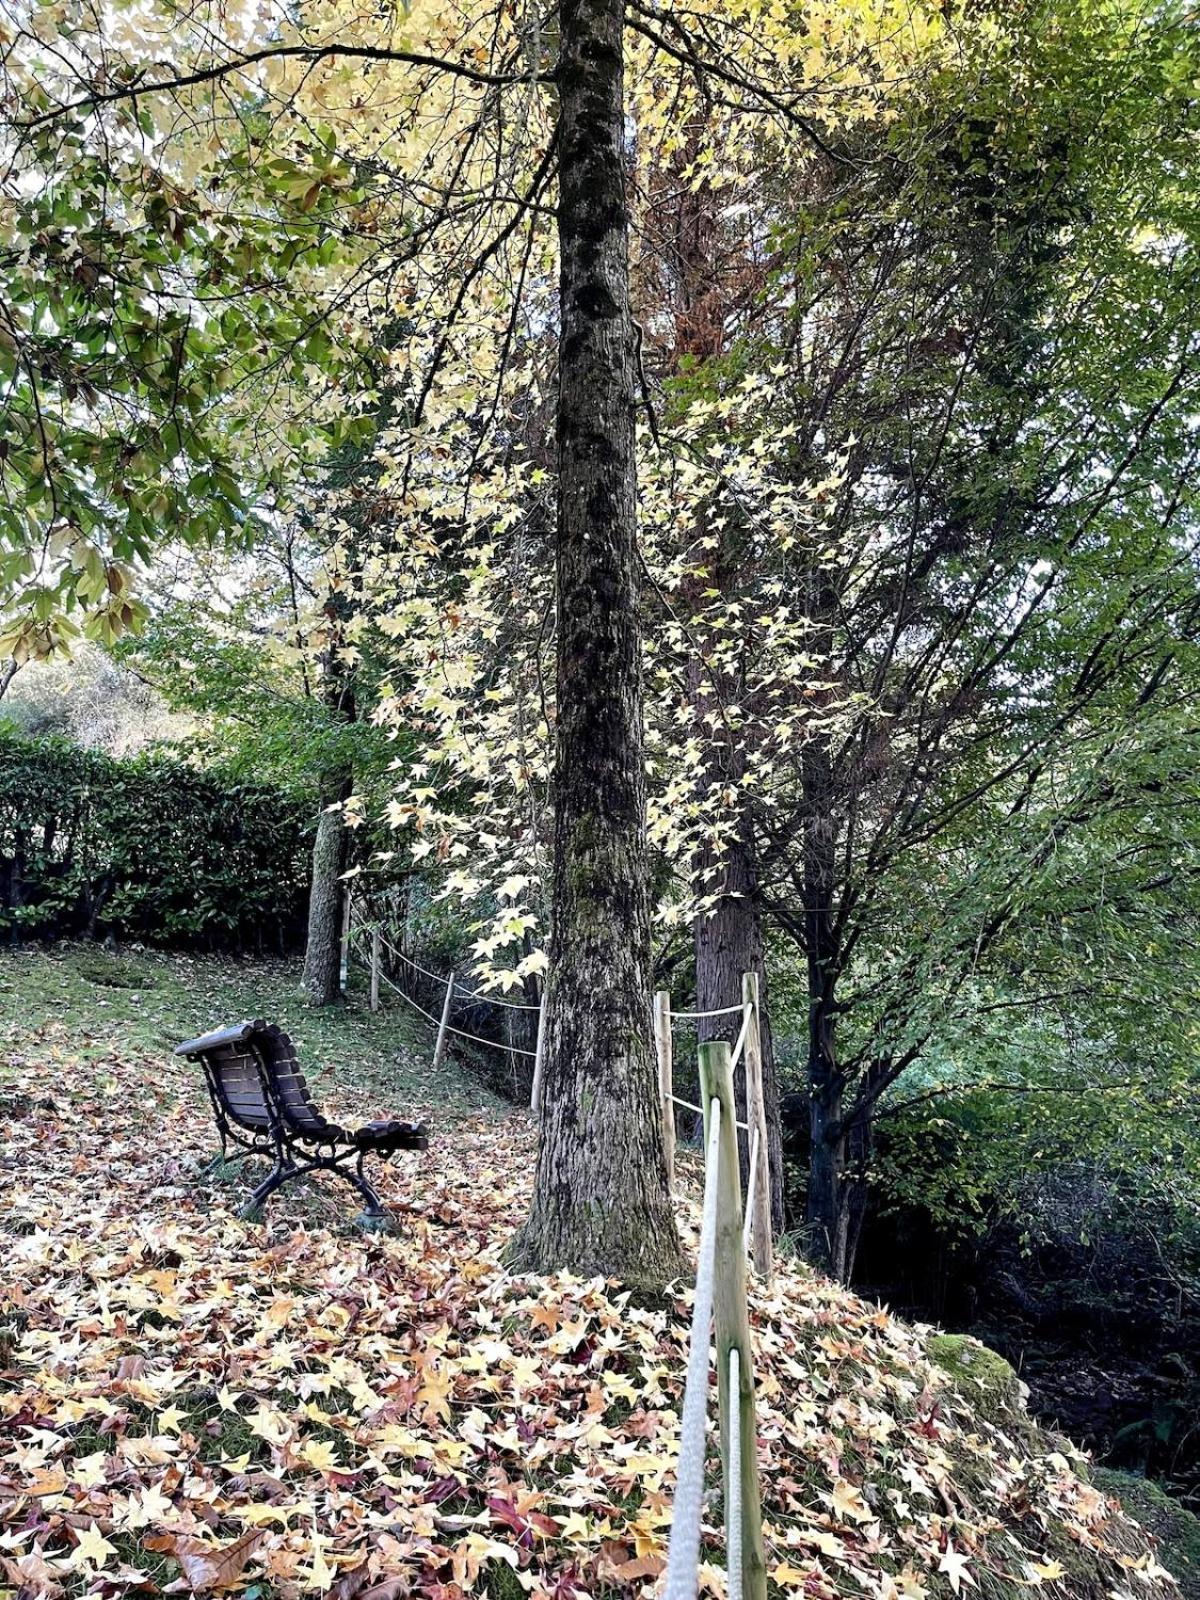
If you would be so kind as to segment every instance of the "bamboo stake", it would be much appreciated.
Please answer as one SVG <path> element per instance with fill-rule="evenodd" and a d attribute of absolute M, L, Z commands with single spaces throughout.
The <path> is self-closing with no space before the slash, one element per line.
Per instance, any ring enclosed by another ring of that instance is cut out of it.
<path fill-rule="evenodd" d="M 751 1342 L 747 1294 L 746 1258 L 742 1241 L 742 1214 L 735 1104 L 729 1044 L 723 1040 L 700 1045 L 699 1064 L 706 1124 L 711 1120 L 711 1102 L 714 1097 L 720 1102 L 714 1313 L 722 1451 L 727 1483 L 731 1466 L 737 1465 L 741 1490 L 741 1567 L 743 1600 L 766 1600 L 766 1572 L 763 1545 Z M 738 1405 L 731 1410 L 729 1353 L 737 1349 Z M 731 1452 L 731 1421 L 739 1427 L 737 1449 Z"/>
<path fill-rule="evenodd" d="M 349 887 L 346 886 L 343 893 L 342 921 L 340 947 L 339 989 L 342 994 L 347 993 L 348 983 L 349 951 L 352 915 L 352 897 Z"/>
<path fill-rule="evenodd" d="M 543 1078 L 547 1005 L 547 986 L 543 981 L 539 1010 L 531 1094 L 531 1111 L 536 1115 L 540 1115 L 543 1089 Z"/>
<path fill-rule="evenodd" d="M 673 1050 L 669 991 L 662 990 L 655 992 L 653 1013 L 654 1033 L 658 1065 L 663 1127 L 663 1140 L 669 1187 L 674 1192 L 676 1135 L 674 1107 L 672 1102 L 673 1082 Z"/>
<path fill-rule="evenodd" d="M 380 1003 L 381 932 L 376 924 L 372 930 L 370 994 L 370 1008 L 372 1012 L 378 1012 Z"/>
<path fill-rule="evenodd" d="M 763 1080 L 760 989 L 757 972 L 745 972 L 743 976 L 743 1003 L 753 1009 L 744 1054 L 746 1081 L 747 1122 L 757 1131 L 758 1164 L 748 1201 L 753 1220 L 753 1258 L 756 1271 L 765 1279 L 769 1279 L 773 1268 L 770 1161 Z"/>
<path fill-rule="evenodd" d="M 379 962 L 381 962 L 381 937 L 378 926 L 371 928 L 371 1010 L 379 1011 Z"/>
<path fill-rule="evenodd" d="M 455 975 L 453 970 L 448 979 L 445 997 L 438 1029 L 432 1066 L 435 1071 L 441 1064 L 445 1051 L 455 984 Z"/>

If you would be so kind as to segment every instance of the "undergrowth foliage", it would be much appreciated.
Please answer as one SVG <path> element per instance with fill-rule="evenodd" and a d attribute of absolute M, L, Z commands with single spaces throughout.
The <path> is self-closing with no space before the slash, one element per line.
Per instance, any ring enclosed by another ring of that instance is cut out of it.
<path fill-rule="evenodd" d="M 243 783 L 217 769 L 201 770 L 159 751 L 123 760 L 58 739 L 26 739 L 0 731 L 0 938 L 105 936 L 211 949 L 281 953 L 296 948 L 303 938 L 311 839 L 309 814 L 268 786 Z"/>
<path fill-rule="evenodd" d="M 651 1594 L 663 1568 L 675 1470 L 689 1308 L 685 1289 L 642 1307 L 612 1283 L 510 1275 L 504 1249 L 527 1204 L 533 1130 L 525 1119 L 467 1118 L 440 1130 L 428 1155 L 383 1170 L 383 1194 L 402 1224 L 398 1237 L 363 1239 L 348 1231 L 346 1198 L 335 1188 L 280 1199 L 261 1228 L 234 1220 L 241 1184 L 204 1186 L 195 1175 L 213 1140 L 195 1072 L 112 1031 L 57 1022 L 9 1025 L 0 1056 L 0 1107 L 8 1130 L 0 1272 L 0 1572 L 22 1595 L 135 1594 L 170 1588 L 287 1596 L 329 1592 L 339 1600 L 456 1599 L 471 1593 L 577 1597 Z M 1139 1531 L 1081 1475 L 1082 1463 L 1015 1409 L 987 1415 L 928 1360 L 921 1333 L 789 1262 L 752 1297 L 771 1592 L 806 1598 L 1056 1595 L 1161 1599 L 1175 1592 Z M 716 1477 L 704 1538 L 704 1590 L 725 1591 Z M 386 1110 L 346 1085 L 326 1094 L 332 1114 Z M 404 1107 L 438 1123 L 438 1105 Z M 695 1205 L 680 1217 L 694 1246 Z"/>

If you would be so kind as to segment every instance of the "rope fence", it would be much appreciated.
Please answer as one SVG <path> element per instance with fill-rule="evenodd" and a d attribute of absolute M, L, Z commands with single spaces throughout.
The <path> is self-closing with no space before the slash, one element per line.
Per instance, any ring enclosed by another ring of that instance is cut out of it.
<path fill-rule="evenodd" d="M 727 1007 L 713 1010 L 688 1012 L 682 1011 L 671 1011 L 671 1017 L 677 1020 L 703 1020 L 742 1013 L 743 1007 L 741 1003 Z"/>
<path fill-rule="evenodd" d="M 705 1186 L 690 1343 L 681 1425 L 679 1461 L 669 1547 L 666 1600 L 683 1600 L 695 1593 L 694 1572 L 699 1555 L 705 1468 L 709 1354 L 709 1332 L 712 1318 L 716 1249 L 716 1220 L 718 1193 L 718 1143 L 720 1135 L 720 1102 L 715 1100 L 710 1118 L 705 1168 Z"/>
<path fill-rule="evenodd" d="M 773 1243 L 771 1225 L 771 1179 L 762 1065 L 762 1025 L 758 974 L 746 971 L 742 978 L 742 1001 L 737 1005 L 706 1011 L 673 1011 L 669 991 L 659 990 L 654 997 L 653 1017 L 655 1046 L 658 1061 L 663 1139 L 670 1181 L 674 1190 L 676 1143 L 675 1108 L 680 1108 L 705 1117 L 704 1107 L 676 1094 L 673 1085 L 674 1023 L 739 1016 L 743 1019 L 733 1044 L 729 1047 L 731 1072 L 740 1067 L 744 1078 L 746 1121 L 737 1120 L 731 1101 L 729 1120 L 736 1139 L 736 1131 L 745 1133 L 749 1142 L 746 1218 L 743 1233 L 748 1245 L 752 1240 L 755 1268 L 763 1278 L 769 1277 L 773 1267 Z"/>
<path fill-rule="evenodd" d="M 343 927 L 342 984 L 345 989 L 350 959 L 354 959 L 370 977 L 370 1009 L 379 1010 L 381 985 L 390 990 L 438 1029 L 432 1064 L 434 1070 L 441 1064 L 450 1036 L 487 1048 L 528 1059 L 534 1062 L 534 1102 L 539 1095 L 544 1034 L 544 994 L 541 1005 L 514 1002 L 480 991 L 464 989 L 455 972 L 436 973 L 413 960 L 388 939 L 377 922 L 368 922 L 357 912 L 349 896 Z M 451 1018 L 456 1000 L 539 1014 L 535 1049 L 488 1038 L 453 1025 Z M 438 985 L 445 985 L 441 1016 L 435 1015 L 384 971 L 383 954 L 385 950 L 396 960 Z M 368 937 L 369 951 L 363 948 Z"/>
<path fill-rule="evenodd" d="M 705 1124 L 705 1176 L 694 1302 L 680 1429 L 679 1460 L 669 1542 L 665 1600 L 696 1600 L 705 1491 L 710 1352 L 715 1345 L 729 1600 L 767 1600 L 747 1286 L 747 1259 L 751 1251 L 756 1272 L 769 1279 L 773 1262 L 770 1205 L 770 1167 L 762 1073 L 761 1009 L 757 974 L 744 973 L 741 1003 L 709 1011 L 672 1012 L 669 991 L 655 993 L 653 1015 L 665 1150 L 671 1187 L 675 1188 L 676 1107 L 701 1115 Z M 370 976 L 371 1010 L 378 1010 L 383 985 L 438 1029 L 432 1065 L 440 1065 L 449 1036 L 534 1060 L 532 1107 L 540 1110 L 546 1012 L 545 987 L 537 1007 L 462 988 L 455 973 L 434 973 L 398 949 L 377 924 L 356 915 L 348 897 L 343 926 L 342 959 L 343 987 L 352 958 Z M 741 1016 L 736 1038 L 699 1045 L 700 1105 L 675 1094 L 673 1083 L 673 1024 Z M 535 1050 L 484 1037 L 452 1025 L 455 1000 L 539 1013 Z M 384 970 L 384 953 L 444 990 L 440 1017 L 424 1006 Z M 739 1131 L 749 1139 L 748 1182 L 743 1206 L 738 1141 Z M 736 1118 L 735 1074 L 740 1066 L 744 1082 L 746 1121 Z"/>
<path fill-rule="evenodd" d="M 699 1046 L 701 1089 L 706 1125 L 705 1183 L 690 1341 L 681 1417 L 679 1458 L 669 1540 L 665 1600 L 694 1600 L 697 1595 L 704 1497 L 711 1332 L 717 1366 L 728 1600 L 765 1600 L 766 1589 L 747 1284 L 746 1240 L 752 1215 L 752 1190 L 748 1192 L 743 1215 L 739 1170 L 732 1053 L 728 1041 L 716 1041 Z"/>

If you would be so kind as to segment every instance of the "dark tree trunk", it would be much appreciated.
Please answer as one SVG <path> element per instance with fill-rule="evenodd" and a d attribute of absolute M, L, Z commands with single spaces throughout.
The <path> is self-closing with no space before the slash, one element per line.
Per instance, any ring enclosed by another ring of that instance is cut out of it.
<path fill-rule="evenodd" d="M 811 1150 L 806 1206 L 808 1252 L 815 1265 L 842 1280 L 849 1270 L 848 1150 L 843 1104 L 846 1085 L 836 1055 L 836 993 L 841 961 L 840 941 L 834 902 L 836 889 L 836 829 L 832 815 L 832 774 L 828 746 L 815 740 L 804 755 L 802 773 L 805 801 L 804 876 L 806 951 L 809 997 L 808 1044 Z"/>
<path fill-rule="evenodd" d="M 846 1149 L 841 1124 L 841 1099 L 834 1082 L 818 1084 L 810 1064 L 810 1117 L 811 1151 L 806 1200 L 807 1253 L 812 1263 L 836 1278 L 842 1279 L 846 1272 L 849 1221 L 845 1200 Z"/>
<path fill-rule="evenodd" d="M 758 973 L 763 1012 L 761 1041 L 772 1190 L 772 1226 L 777 1233 L 784 1224 L 783 1150 L 773 1047 L 768 1013 L 767 987 L 754 855 L 748 819 L 744 816 L 720 863 L 721 879 L 717 903 L 695 919 L 693 930 L 698 1010 L 716 1010 L 741 1001 L 743 972 Z M 663 203 L 673 208 L 674 228 L 671 274 L 674 286 L 675 338 L 671 367 L 681 373 L 722 355 L 728 296 L 721 288 L 719 215 L 723 199 L 706 183 L 695 186 L 686 172 L 700 152 L 702 131 L 696 128 L 685 141 L 665 181 Z M 705 592 L 716 586 L 730 600 L 738 598 L 739 562 L 751 559 L 735 538 L 725 536 L 712 553 L 698 543 L 693 555 L 694 574 L 684 586 L 685 599 L 699 610 Z M 688 674 L 696 735 L 702 744 L 712 741 L 713 684 L 694 659 Z M 736 750 L 724 756 L 713 750 L 707 763 L 706 782 L 723 788 L 745 772 L 744 754 Z M 740 1017 L 700 1020 L 698 1040 L 737 1039 Z M 739 1119 L 747 1122 L 745 1069 L 735 1079 Z M 738 1139 L 744 1189 L 749 1177 L 749 1150 L 745 1134 Z M 720 685 L 720 697 L 736 702 L 745 686 L 728 680 Z M 697 538 L 711 532 L 707 525 L 697 529 Z M 697 864 L 702 868 L 713 865 L 710 856 Z"/>
<path fill-rule="evenodd" d="M 718 1010 L 741 1001 L 743 973 L 754 972 L 758 975 L 762 1014 L 761 1047 L 771 1179 L 772 1225 L 776 1233 L 784 1227 L 783 1147 L 764 955 L 753 853 L 750 843 L 741 835 L 731 840 L 724 858 L 720 897 L 710 912 L 698 915 L 693 928 L 696 971 L 697 1010 Z M 697 1025 L 700 1042 L 719 1038 L 735 1042 L 741 1023 L 740 1016 L 703 1020 Z M 739 1120 L 747 1121 L 745 1071 L 739 1067 L 736 1082 Z M 744 1135 L 740 1140 L 743 1186 L 748 1180 L 748 1151 Z"/>
<path fill-rule="evenodd" d="M 622 37 L 625 0 L 563 0 L 561 11 L 559 165 L 560 312 L 557 705 L 551 972 L 542 1132 L 531 1213 L 513 1248 L 514 1261 L 524 1268 L 613 1275 L 646 1287 L 658 1287 L 681 1271 L 682 1259 L 669 1196 L 650 1031 L 651 950 L 642 740 L 642 701 L 635 504 L 634 343 L 629 301 L 628 220 L 622 150 L 624 135 Z"/>
<path fill-rule="evenodd" d="M 540 984 L 530 975 L 522 984 L 503 997 L 507 1000 L 519 1004 L 525 1009 L 505 1008 L 501 1013 L 506 1041 L 514 1050 L 528 1052 L 524 1055 L 514 1054 L 510 1059 L 513 1098 L 522 1105 L 529 1105 L 539 1025 Z M 527 934 L 523 943 L 527 954 L 534 941 Z"/>

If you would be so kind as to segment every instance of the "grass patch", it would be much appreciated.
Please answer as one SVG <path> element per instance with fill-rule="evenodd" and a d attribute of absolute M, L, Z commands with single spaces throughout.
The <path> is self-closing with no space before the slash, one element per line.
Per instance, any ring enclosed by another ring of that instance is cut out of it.
<path fill-rule="evenodd" d="M 156 975 L 149 965 L 132 957 L 119 957 L 108 952 L 99 952 L 89 955 L 81 955 L 76 961 L 76 969 L 80 977 L 96 986 L 120 989 L 126 988 L 137 990 L 153 987 L 156 982 Z"/>
<path fill-rule="evenodd" d="M 451 1060 L 432 1070 L 432 1030 L 398 1001 L 372 1014 L 365 989 L 355 973 L 346 1003 L 319 1009 L 307 1007 L 300 993 L 298 962 L 170 953 L 138 948 L 111 952 L 82 942 L 20 946 L 0 951 L 0 1094 L 12 1082 L 26 1052 L 46 1028 L 60 1022 L 74 1052 L 99 1063 L 112 1053 L 160 1056 L 184 1039 L 223 1024 L 258 1016 L 281 1023 L 294 1038 L 313 1089 L 344 1083 L 379 1095 L 380 1109 L 403 1115 L 408 1105 L 435 1106 L 444 1120 L 508 1110 L 501 1098 Z"/>
<path fill-rule="evenodd" d="M 108 1539 L 117 1551 L 119 1561 L 144 1574 L 145 1583 L 134 1587 L 159 1592 L 180 1575 L 180 1565 L 174 1558 L 162 1552 L 147 1549 L 140 1536 L 125 1532 L 113 1532 Z"/>

